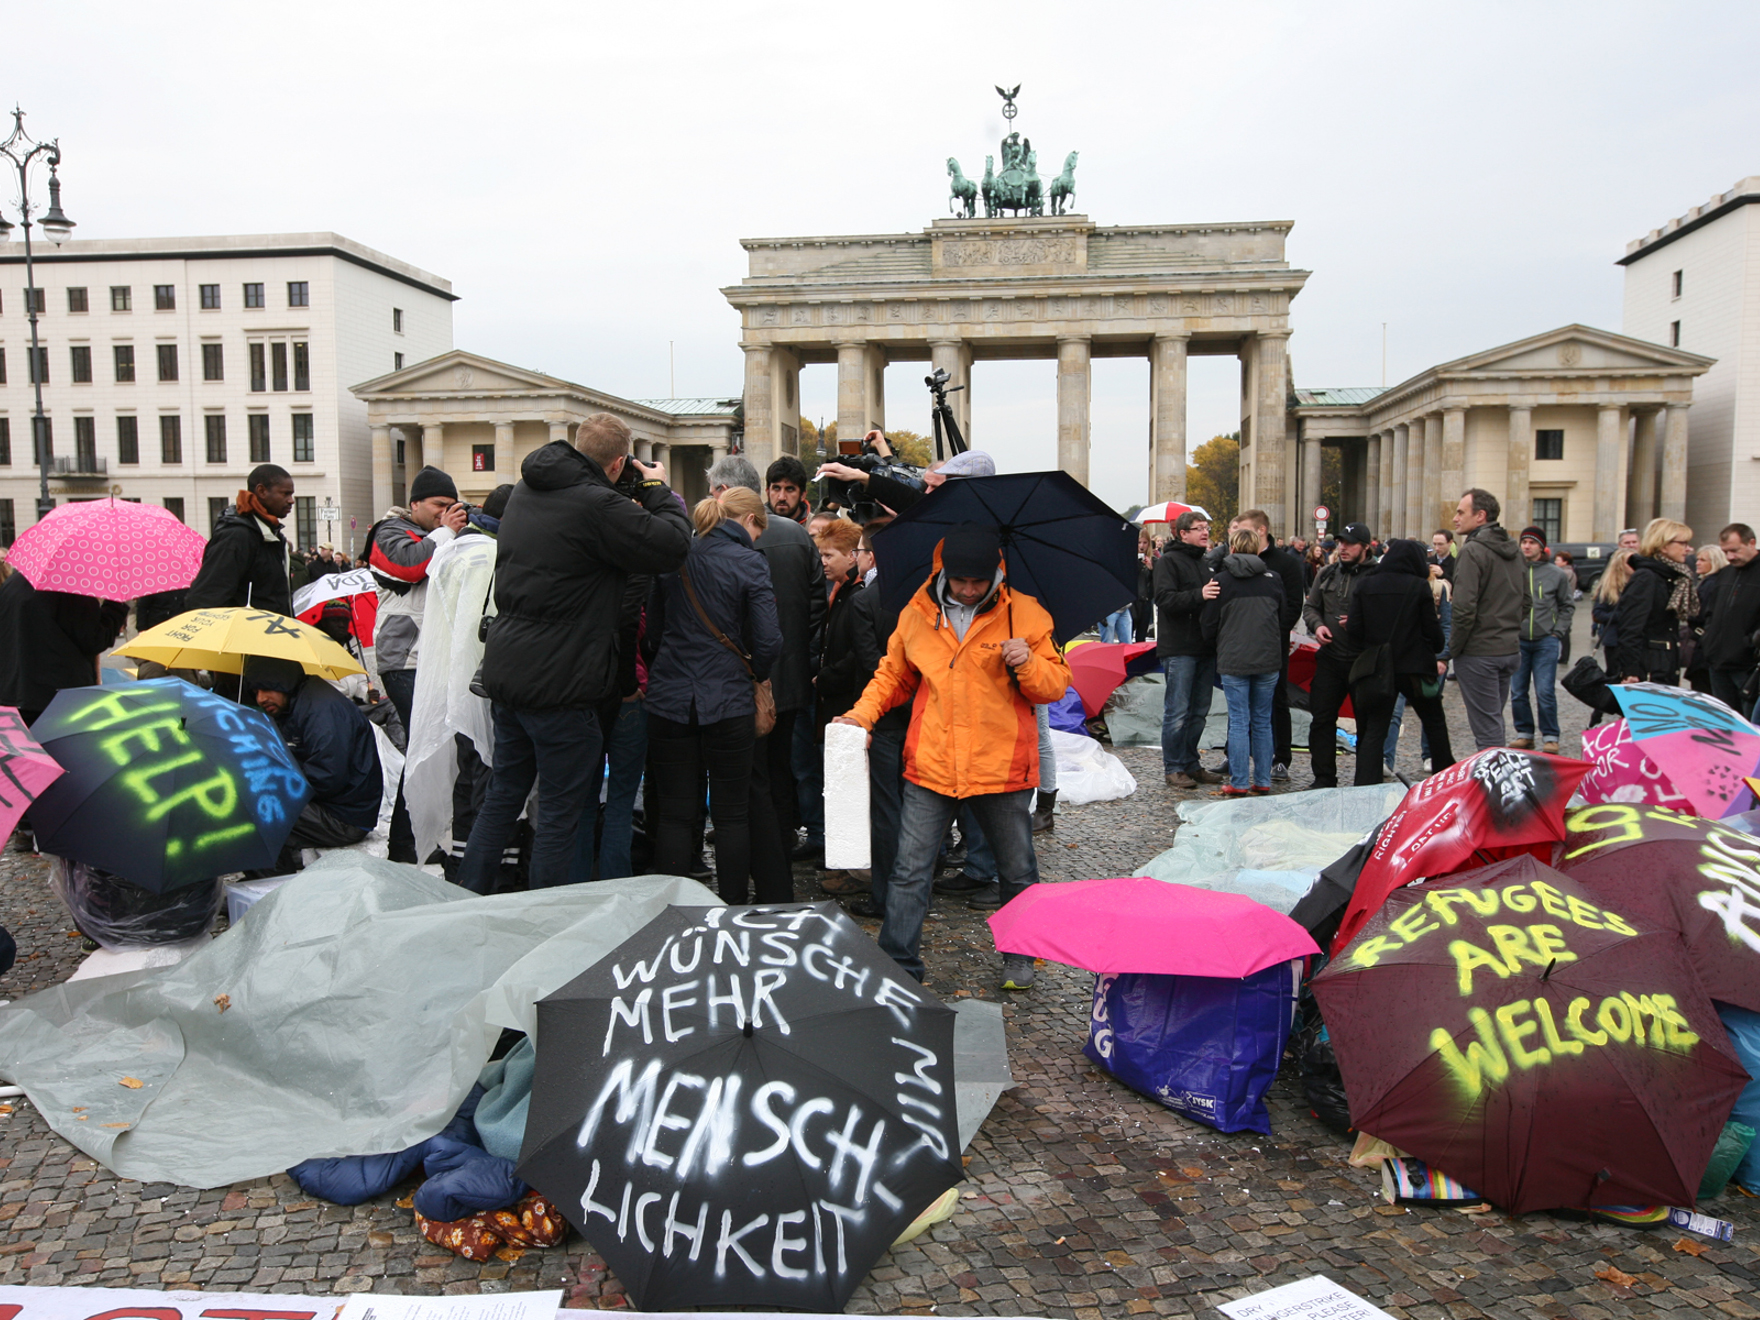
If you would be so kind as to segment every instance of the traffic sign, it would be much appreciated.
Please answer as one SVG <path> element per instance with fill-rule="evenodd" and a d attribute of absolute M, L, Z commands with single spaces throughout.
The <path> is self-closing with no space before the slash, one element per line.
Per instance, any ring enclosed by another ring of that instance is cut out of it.
<path fill-rule="evenodd" d="M 1330 520 L 1330 509 L 1326 506 L 1323 505 L 1315 507 L 1313 516 L 1316 521 L 1323 522 Z"/>
<path fill-rule="evenodd" d="M 340 519 L 340 510 L 333 498 L 328 497 L 318 511 L 319 519 L 327 525 L 335 525 Z"/>

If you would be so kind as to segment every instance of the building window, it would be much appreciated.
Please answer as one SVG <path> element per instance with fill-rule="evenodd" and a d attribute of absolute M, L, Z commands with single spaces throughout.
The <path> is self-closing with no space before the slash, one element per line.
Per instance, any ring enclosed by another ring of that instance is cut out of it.
<path fill-rule="evenodd" d="M 9 418 L 0 415 L 0 466 L 10 466 L 12 461 L 11 456 L 11 446 L 10 423 Z"/>
<path fill-rule="evenodd" d="M 33 416 L 31 420 L 33 425 L 33 466 L 41 466 L 45 456 L 52 459 L 54 455 L 52 418 L 45 416 L 39 418 Z"/>
<path fill-rule="evenodd" d="M 83 345 L 70 346 L 70 358 L 71 378 L 74 383 L 92 383 L 91 350 L 89 346 Z"/>
<path fill-rule="evenodd" d="M 1672 273 L 1672 297 L 1679 298 L 1683 292 L 1683 280 L 1684 272 L 1681 270 L 1677 270 Z"/>
<path fill-rule="evenodd" d="M 50 383 L 49 371 L 48 350 L 47 346 L 39 346 L 34 352 L 27 347 L 27 362 L 33 363 L 33 369 L 30 373 L 32 383 Z"/>
<path fill-rule="evenodd" d="M 254 465 L 271 461 L 270 428 L 270 419 L 266 413 L 253 413 L 248 415 L 248 435 L 250 460 Z"/>
<path fill-rule="evenodd" d="M 116 420 L 117 428 L 117 447 L 119 464 L 130 465 L 138 465 L 139 458 L 138 419 L 132 415 L 118 415 Z"/>
<path fill-rule="evenodd" d="M 393 308 L 393 328 L 395 333 L 403 333 L 403 310 L 399 308 Z"/>
<path fill-rule="evenodd" d="M 1548 544 L 1556 544 L 1563 539 L 1563 498 L 1537 498 L 1532 501 L 1533 522 L 1545 532 Z"/>
<path fill-rule="evenodd" d="M 288 388 L 288 374 L 287 345 L 283 342 L 276 342 L 271 345 L 272 387 L 275 392 L 285 392 Z"/>
<path fill-rule="evenodd" d="M 93 473 L 99 471 L 96 446 L 95 418 L 91 416 L 76 416 L 74 420 L 75 434 L 75 455 L 77 471 L 84 473 Z"/>
<path fill-rule="evenodd" d="M 310 462 L 315 461 L 313 415 L 308 413 L 296 413 L 292 415 L 293 460 L 297 462 Z"/>
<path fill-rule="evenodd" d="M 155 310 L 174 310 L 176 305 L 175 296 L 175 285 L 154 285 Z"/>
<path fill-rule="evenodd" d="M 46 290 L 39 288 L 26 288 L 26 309 L 27 315 L 33 311 L 39 314 L 46 314 Z"/>
<path fill-rule="evenodd" d="M 264 308 L 264 285 L 260 283 L 245 283 L 243 289 L 244 307 L 249 308 Z"/>
<path fill-rule="evenodd" d="M 199 286 L 200 298 L 200 305 L 203 310 L 216 310 L 221 308 L 220 284 L 203 284 Z"/>
<path fill-rule="evenodd" d="M 1670 323 L 1670 346 L 1677 348 L 1681 346 L 1681 322 L 1677 320 Z"/>
<path fill-rule="evenodd" d="M 1535 459 L 1541 461 L 1561 461 L 1564 457 L 1564 433 L 1562 429 L 1540 429 L 1535 432 Z"/>
<path fill-rule="evenodd" d="M 203 380 L 208 381 L 220 381 L 224 379 L 223 358 L 223 345 L 219 343 L 205 343 L 201 345 L 203 371 Z"/>
<path fill-rule="evenodd" d="M 173 344 L 160 344 L 156 346 L 158 374 L 158 379 L 162 382 L 176 382 L 179 378 L 177 346 Z"/>
<path fill-rule="evenodd" d="M 395 442 L 395 465 L 400 467 L 405 464 L 405 441 L 400 433 Z"/>
<path fill-rule="evenodd" d="M 161 463 L 167 465 L 182 465 L 181 432 L 181 417 L 175 413 L 159 417 L 161 437 Z"/>
<path fill-rule="evenodd" d="M 471 448 L 471 472 L 491 472 L 495 471 L 494 452 L 494 446 L 490 444 L 473 444 Z"/>
<path fill-rule="evenodd" d="M 293 372 L 294 380 L 293 387 L 295 391 L 310 391 L 309 353 L 307 344 L 303 342 L 296 342 L 292 345 L 293 355 Z"/>
<path fill-rule="evenodd" d="M 110 286 L 110 300 L 111 310 L 115 312 L 126 312 L 132 309 L 132 293 L 131 286 Z"/>
<path fill-rule="evenodd" d="M 316 545 L 316 498 L 309 496 L 296 496 L 296 534 L 299 549 L 310 549 Z"/>
<path fill-rule="evenodd" d="M 88 290 L 84 287 L 68 287 L 66 291 L 67 301 L 67 310 L 71 313 L 88 313 Z"/>
<path fill-rule="evenodd" d="M 224 497 L 208 497 L 210 534 L 211 536 L 221 518 L 231 510 L 231 501 Z"/>
<path fill-rule="evenodd" d="M 207 462 L 221 464 L 227 462 L 226 441 L 226 420 L 224 414 L 205 414 L 204 419 L 205 441 L 205 454 Z"/>
<path fill-rule="evenodd" d="M 16 530 L 14 508 L 14 501 L 8 498 L 0 500 L 0 546 L 10 547 L 16 539 Z"/>
<path fill-rule="evenodd" d="M 0 347 L 0 385 L 6 384 L 7 380 L 4 347 Z"/>
<path fill-rule="evenodd" d="M 132 345 L 120 344 L 113 346 L 114 375 L 116 383 L 129 383 L 135 380 L 135 366 L 134 349 Z"/>
<path fill-rule="evenodd" d="M 252 392 L 265 392 L 267 385 L 264 344 L 258 342 L 249 344 L 250 374 L 250 388 Z"/>
<path fill-rule="evenodd" d="M 305 281 L 297 282 L 287 282 L 288 307 L 309 307 L 309 283 Z"/>
<path fill-rule="evenodd" d="M 398 352 L 394 354 L 394 370 L 402 371 L 404 364 L 404 353 Z"/>

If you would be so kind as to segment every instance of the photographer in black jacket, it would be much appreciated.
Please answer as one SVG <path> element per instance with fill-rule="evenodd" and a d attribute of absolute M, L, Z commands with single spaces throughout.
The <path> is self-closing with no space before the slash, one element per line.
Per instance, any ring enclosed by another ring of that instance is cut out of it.
<path fill-rule="evenodd" d="M 565 883 L 602 739 L 596 708 L 618 691 L 620 614 L 628 575 L 673 572 L 685 561 L 692 532 L 681 503 L 666 484 L 664 467 L 631 458 L 627 425 L 604 412 L 581 421 L 574 444 L 554 440 L 528 456 L 499 525 L 495 595 L 497 614 L 487 638 L 482 680 L 494 705 L 495 756 L 489 788 L 460 864 L 460 884 L 478 893 L 489 892 L 502 851 L 536 778 L 543 781 L 530 869 L 531 889 Z"/>
<path fill-rule="evenodd" d="M 1174 524 L 1174 536 L 1153 568 L 1153 595 L 1158 614 L 1157 658 L 1161 661 L 1165 682 L 1162 742 L 1164 776 L 1167 786 L 1186 790 L 1217 781 L 1218 777 L 1200 764 L 1200 745 L 1212 699 L 1216 675 L 1215 646 L 1204 638 L 1200 621 L 1205 602 L 1219 594 L 1220 588 L 1203 566 L 1209 542 L 1209 517 L 1195 509 L 1180 514 Z"/>

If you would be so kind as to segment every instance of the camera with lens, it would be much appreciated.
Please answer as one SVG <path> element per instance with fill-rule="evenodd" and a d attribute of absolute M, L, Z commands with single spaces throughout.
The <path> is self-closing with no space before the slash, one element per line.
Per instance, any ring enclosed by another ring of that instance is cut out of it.
<path fill-rule="evenodd" d="M 872 476 L 884 476 L 921 489 L 924 469 L 883 453 L 865 437 L 859 441 L 839 441 L 836 462 L 861 470 Z M 865 483 L 827 476 L 819 478 L 822 492 L 821 508 L 848 509 L 855 522 L 863 523 L 885 512 L 871 496 Z"/>

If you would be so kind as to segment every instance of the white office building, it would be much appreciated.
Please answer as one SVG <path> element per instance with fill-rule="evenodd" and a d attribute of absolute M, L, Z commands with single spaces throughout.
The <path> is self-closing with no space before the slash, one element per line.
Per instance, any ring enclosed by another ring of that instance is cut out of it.
<path fill-rule="evenodd" d="M 294 475 L 297 501 L 289 532 L 303 548 L 326 541 L 345 547 L 377 518 L 367 408 L 348 388 L 450 350 L 453 295 L 449 281 L 330 232 L 177 239 L 75 240 L 61 246 L 33 241 L 41 377 L 50 451 L 49 494 L 57 503 L 110 496 L 164 505 L 205 535 L 258 462 L 276 462 Z M 23 244 L 15 241 L 0 249 L 0 545 L 34 522 L 40 482 L 33 435 L 34 397 Z"/>
<path fill-rule="evenodd" d="M 1720 528 L 1732 521 L 1760 522 L 1760 205 L 1760 176 L 1750 176 L 1626 246 L 1623 331 L 1628 335 L 1715 358 L 1715 363 L 1694 383 L 1686 461 L 1684 508 L 1677 510 L 1662 504 L 1661 514 L 1684 518 L 1701 543 L 1714 540 Z"/>

